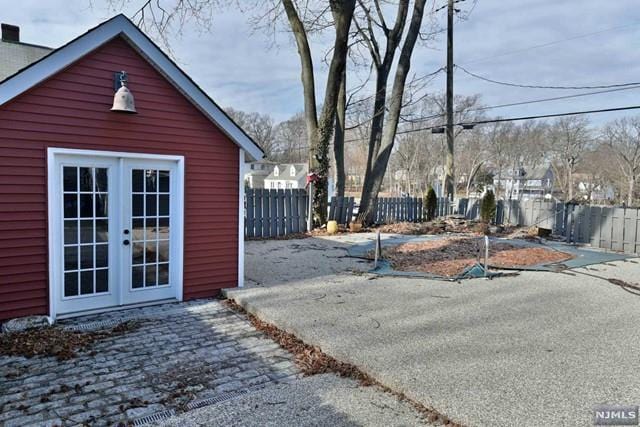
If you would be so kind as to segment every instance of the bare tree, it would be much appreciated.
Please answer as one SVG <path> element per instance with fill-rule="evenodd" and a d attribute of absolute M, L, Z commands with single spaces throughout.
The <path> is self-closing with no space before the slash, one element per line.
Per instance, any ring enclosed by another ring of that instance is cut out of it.
<path fill-rule="evenodd" d="M 373 204 L 377 197 L 381 187 L 393 147 L 403 105 L 403 97 L 406 83 L 410 68 L 411 58 L 417 40 L 420 34 L 426 4 L 426 0 L 415 0 L 408 28 L 405 35 L 405 27 L 409 14 L 410 0 L 398 0 L 394 24 L 389 28 L 383 10 L 381 0 L 357 0 L 362 12 L 354 21 L 363 44 L 368 48 L 376 73 L 374 104 L 370 129 L 367 164 L 361 197 L 359 220 L 369 223 L 373 212 Z M 387 86 L 396 54 L 400 49 L 400 53 L 395 72 L 391 94 L 387 98 Z M 380 37 L 384 38 L 385 45 L 383 50 L 379 42 Z"/>
<path fill-rule="evenodd" d="M 587 118 L 579 116 L 571 116 L 557 119 L 550 128 L 548 134 L 548 147 L 553 159 L 552 165 L 556 179 L 560 184 L 561 188 L 566 200 L 574 200 L 574 173 L 576 168 L 582 160 L 583 155 L 589 147 L 591 141 Z"/>
<path fill-rule="evenodd" d="M 344 149 L 346 129 L 346 111 L 347 107 L 346 84 L 346 66 L 343 71 L 340 83 L 340 87 L 336 111 L 336 119 L 334 141 L 335 181 L 336 197 L 344 197 L 346 176 L 345 172 L 344 155 Z"/>
<path fill-rule="evenodd" d="M 277 148 L 276 145 L 275 129 L 276 125 L 272 117 L 266 114 L 262 114 L 254 112 L 250 113 L 228 107 L 225 110 L 228 115 L 262 148 L 267 158 L 271 158 Z"/>
<path fill-rule="evenodd" d="M 640 178 L 640 117 L 618 119 L 606 125 L 603 132 L 605 144 L 610 148 L 614 155 L 620 169 L 627 182 L 627 203 L 630 207 L 634 204 L 635 186 Z"/>
<path fill-rule="evenodd" d="M 348 48 L 349 31 L 355 6 L 355 0 L 330 0 L 329 4 L 331 11 L 335 33 L 332 58 L 330 62 L 322 109 L 319 117 L 316 108 L 317 103 L 315 89 L 316 82 L 310 46 L 306 28 L 298 12 L 298 7 L 293 0 L 281 0 L 283 6 L 298 49 L 301 66 L 301 76 L 304 98 L 304 112 L 309 144 L 309 158 L 310 172 L 316 173 L 319 179 L 314 197 L 314 218 L 319 223 L 325 223 L 327 213 L 327 189 L 329 166 L 329 155 L 328 150 L 334 128 L 340 85 L 345 67 Z"/>
<path fill-rule="evenodd" d="M 327 180 L 329 169 L 329 146 L 334 129 L 340 83 L 346 63 L 349 34 L 356 0 L 329 0 L 328 5 L 322 1 L 272 0 L 270 1 L 254 2 L 257 10 L 254 23 L 265 23 L 266 27 L 273 29 L 284 15 L 289 28 L 294 37 L 301 63 L 301 76 L 304 99 L 304 114 L 307 130 L 310 172 L 314 172 L 318 177 L 314 201 L 314 215 L 316 222 L 322 223 L 326 221 L 327 207 Z M 216 8 L 238 4 L 231 0 L 192 0 L 188 1 L 150 0 L 109 0 L 111 7 L 122 9 L 125 4 L 139 2 L 139 7 L 132 17 L 137 24 L 162 42 L 166 47 L 170 48 L 168 33 L 173 32 L 180 32 L 187 22 L 194 22 L 201 28 L 207 30 L 211 28 L 213 14 Z M 334 40 L 322 106 L 319 116 L 317 110 L 318 102 L 315 91 L 316 81 L 308 33 L 325 29 L 334 28 Z"/>
<path fill-rule="evenodd" d="M 279 123 L 274 130 L 277 148 L 272 155 L 271 160 L 280 161 L 284 163 L 301 163 L 306 161 L 308 149 L 308 141 L 305 121 L 303 113 L 299 113 L 288 119 Z"/>

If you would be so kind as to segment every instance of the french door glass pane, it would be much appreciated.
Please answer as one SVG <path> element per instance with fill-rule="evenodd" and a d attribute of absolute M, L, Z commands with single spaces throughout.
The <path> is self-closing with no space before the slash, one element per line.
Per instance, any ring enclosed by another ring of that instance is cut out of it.
<path fill-rule="evenodd" d="M 63 293 L 64 298 L 108 292 L 109 262 L 108 258 L 109 238 L 107 192 L 109 172 L 107 168 L 64 166 L 63 170 L 64 234 L 64 280 Z"/>
<path fill-rule="evenodd" d="M 132 266 L 131 275 L 133 289 L 138 289 L 169 285 L 169 237 L 170 211 L 169 207 L 170 193 L 170 171 L 166 170 L 146 169 L 132 169 L 131 174 L 131 201 L 132 231 L 131 262 Z"/>

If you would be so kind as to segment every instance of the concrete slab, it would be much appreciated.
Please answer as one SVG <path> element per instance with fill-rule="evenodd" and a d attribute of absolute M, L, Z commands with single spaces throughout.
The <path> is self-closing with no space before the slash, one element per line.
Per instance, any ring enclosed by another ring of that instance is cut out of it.
<path fill-rule="evenodd" d="M 639 367 L 640 337 L 640 297 L 585 273 L 639 282 L 640 264 L 618 261 L 610 264 L 573 270 L 571 275 L 547 272 L 524 272 L 518 276 L 456 283 L 417 279 L 324 271 L 321 275 L 305 274 L 296 263 L 287 264 L 289 279 L 282 285 L 229 291 L 229 296 L 263 319 L 297 335 L 308 343 L 318 345 L 328 354 L 356 365 L 387 385 L 465 424 L 512 426 L 591 425 L 593 405 L 601 403 L 636 404 L 640 403 L 640 378 L 635 373 Z M 269 256 L 258 258 L 247 256 L 247 262 L 256 271 L 269 260 Z M 306 255 L 318 265 L 328 262 L 322 251 L 311 251 Z M 273 284 L 278 282 L 276 275 L 260 278 Z M 293 271 L 300 272 L 301 279 L 292 279 Z"/>

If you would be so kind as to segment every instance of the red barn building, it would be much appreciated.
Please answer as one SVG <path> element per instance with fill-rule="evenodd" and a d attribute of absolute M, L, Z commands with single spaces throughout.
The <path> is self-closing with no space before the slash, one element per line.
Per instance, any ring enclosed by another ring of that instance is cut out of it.
<path fill-rule="evenodd" d="M 125 16 L 116 16 L 0 82 L 0 320 L 28 315 L 68 316 L 119 307 L 213 296 L 223 287 L 243 286 L 243 186 L 242 169 L 245 161 L 262 159 L 262 150 L 174 63 Z M 121 96 L 121 71 L 126 71 L 127 85 L 134 97 L 136 114 L 112 110 L 116 89 Z"/>

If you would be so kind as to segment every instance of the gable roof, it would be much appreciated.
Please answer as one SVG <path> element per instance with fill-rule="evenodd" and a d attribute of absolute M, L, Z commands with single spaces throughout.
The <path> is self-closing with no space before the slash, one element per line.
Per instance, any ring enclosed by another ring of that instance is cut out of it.
<path fill-rule="evenodd" d="M 248 154 L 248 160 L 258 160 L 264 157 L 264 152 L 195 82 L 170 59 L 158 46 L 126 17 L 120 14 L 92 29 L 0 82 L 0 106 L 1 106 L 70 65 L 79 59 L 116 37 L 121 36 L 160 73 L 237 145 Z"/>
<path fill-rule="evenodd" d="M 267 180 L 292 181 L 298 181 L 307 175 L 308 164 L 278 164 L 277 166 L 279 170 L 279 176 L 274 175 L 275 169 L 264 179 Z M 296 175 L 291 177 L 290 172 L 290 166 L 294 166 L 296 170 Z"/>

